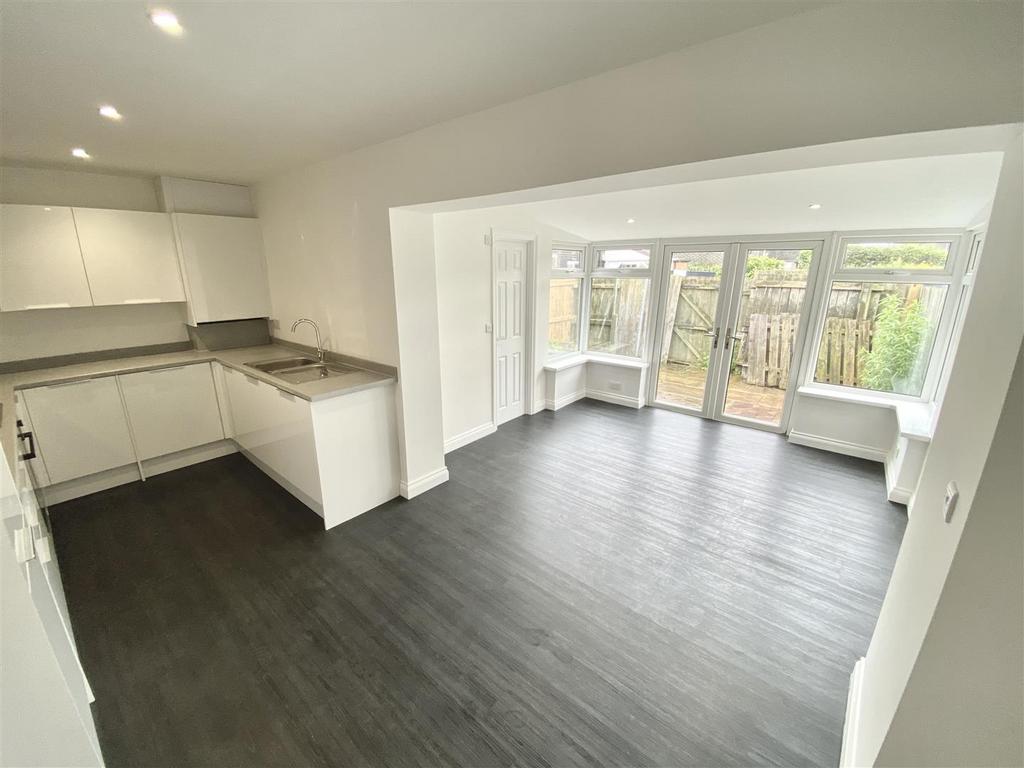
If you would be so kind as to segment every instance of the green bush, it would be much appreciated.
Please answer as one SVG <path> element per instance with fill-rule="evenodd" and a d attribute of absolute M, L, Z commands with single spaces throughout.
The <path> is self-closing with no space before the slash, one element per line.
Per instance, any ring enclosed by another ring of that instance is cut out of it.
<path fill-rule="evenodd" d="M 900 243 L 880 245 L 866 243 L 864 244 L 850 244 L 847 249 L 844 266 L 860 268 L 918 269 L 941 268 L 947 259 L 947 249 L 940 244 L 916 243 Z"/>
<path fill-rule="evenodd" d="M 750 255 L 747 259 L 745 268 L 746 276 L 749 277 L 757 273 L 771 271 L 780 270 L 784 268 L 784 262 L 779 259 L 771 257 L 759 255 Z"/>
<path fill-rule="evenodd" d="M 863 382 L 868 388 L 879 391 L 912 391 L 907 382 L 914 370 L 920 348 L 924 340 L 928 325 L 923 309 L 919 301 L 915 300 L 905 305 L 901 296 L 897 294 L 890 294 L 881 299 L 875 322 L 875 327 L 871 351 L 866 354 Z"/>

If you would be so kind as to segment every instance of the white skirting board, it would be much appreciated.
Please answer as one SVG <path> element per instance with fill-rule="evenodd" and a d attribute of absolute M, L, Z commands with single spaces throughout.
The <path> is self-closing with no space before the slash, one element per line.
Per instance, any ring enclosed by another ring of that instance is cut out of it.
<path fill-rule="evenodd" d="M 586 392 L 582 390 L 555 399 L 545 399 L 545 408 L 548 410 L 557 410 L 586 397 Z"/>
<path fill-rule="evenodd" d="M 490 422 L 466 431 L 444 441 L 444 453 L 446 454 L 484 437 L 488 436 L 494 433 L 497 428 L 494 423 Z"/>
<path fill-rule="evenodd" d="M 865 658 L 861 657 L 856 663 L 850 678 L 850 683 L 843 734 L 839 768 L 856 768 L 860 766 L 856 753 L 865 662 Z"/>
<path fill-rule="evenodd" d="M 620 393 L 615 393 L 589 389 L 586 392 L 586 397 L 588 398 L 638 409 L 644 407 L 645 404 L 642 397 L 634 397 L 626 396 Z"/>
<path fill-rule="evenodd" d="M 139 481 L 140 477 L 138 467 L 133 464 L 45 487 L 42 492 L 45 502 L 48 506 L 57 504 L 121 485 Z M 227 439 L 142 461 L 142 467 L 147 477 L 153 476 L 234 453 L 238 450 L 233 440 Z"/>
<path fill-rule="evenodd" d="M 422 476 L 412 481 L 407 482 L 403 480 L 400 484 L 400 495 L 407 499 L 413 498 L 445 482 L 449 479 L 449 472 L 446 466 L 440 469 Z"/>
<path fill-rule="evenodd" d="M 832 439 L 795 431 L 791 431 L 788 436 L 788 441 L 796 444 L 883 463 L 886 457 L 886 452 L 873 447 Z"/>

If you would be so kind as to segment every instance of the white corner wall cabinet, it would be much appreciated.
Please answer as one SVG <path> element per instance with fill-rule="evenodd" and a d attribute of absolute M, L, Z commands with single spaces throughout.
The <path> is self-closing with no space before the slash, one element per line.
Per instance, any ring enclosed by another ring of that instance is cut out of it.
<path fill-rule="evenodd" d="M 254 219 L 197 214 L 173 213 L 172 217 L 188 303 L 189 323 L 193 325 L 206 322 L 266 317 L 270 315 L 270 300 L 259 220 Z"/>
<path fill-rule="evenodd" d="M 248 458 L 298 499 L 323 517 L 325 528 L 333 527 L 396 497 L 399 490 L 399 466 L 393 383 L 311 402 L 294 396 L 243 372 L 224 366 L 223 371 L 235 441 Z"/>
<path fill-rule="evenodd" d="M 18 392 L 26 407 L 25 420 L 30 428 L 32 446 L 43 466 L 36 474 L 49 486 L 48 501 L 53 503 L 132 480 L 230 452 L 224 444 L 224 432 L 210 363 L 204 362 L 184 366 L 108 376 L 26 389 Z M 208 446 L 216 447 L 195 453 L 189 450 Z M 93 478 L 83 484 L 82 478 Z"/>
<path fill-rule="evenodd" d="M 0 311 L 173 302 L 187 302 L 189 324 L 270 316 L 270 305 L 260 226 L 257 219 L 226 216 L 4 204 L 0 206 Z"/>

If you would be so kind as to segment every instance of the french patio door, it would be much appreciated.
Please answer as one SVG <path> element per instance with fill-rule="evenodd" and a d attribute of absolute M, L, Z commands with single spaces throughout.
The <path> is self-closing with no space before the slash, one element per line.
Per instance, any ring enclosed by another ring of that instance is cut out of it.
<path fill-rule="evenodd" d="M 821 241 L 779 242 L 706 243 L 663 246 L 663 268 L 654 351 L 653 403 L 666 407 L 696 413 L 707 417 L 780 432 L 785 431 L 806 335 L 813 283 L 811 278 L 821 252 Z"/>

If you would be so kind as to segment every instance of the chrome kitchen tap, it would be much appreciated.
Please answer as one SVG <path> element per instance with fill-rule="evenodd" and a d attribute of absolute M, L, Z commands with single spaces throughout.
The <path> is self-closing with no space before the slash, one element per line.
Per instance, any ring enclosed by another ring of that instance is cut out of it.
<path fill-rule="evenodd" d="M 306 318 L 300 318 L 295 321 L 291 327 L 291 331 L 294 333 L 299 325 L 304 323 L 309 324 L 313 327 L 316 337 L 316 342 L 318 359 L 320 363 L 323 363 L 325 359 L 325 355 L 318 326 L 314 320 Z"/>

